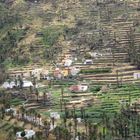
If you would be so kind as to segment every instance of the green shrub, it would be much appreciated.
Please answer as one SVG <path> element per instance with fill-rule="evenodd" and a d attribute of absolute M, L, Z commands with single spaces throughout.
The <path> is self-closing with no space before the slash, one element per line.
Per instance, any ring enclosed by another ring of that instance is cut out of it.
<path fill-rule="evenodd" d="M 13 38 L 14 39 L 17 41 L 19 41 L 25 36 L 26 32 L 25 30 L 21 29 L 13 31 L 12 31 L 11 35 Z"/>
<path fill-rule="evenodd" d="M 94 69 L 87 69 L 89 70 L 85 69 L 81 70 L 80 73 L 85 74 L 94 74 L 103 73 L 107 73 L 111 72 L 111 68 L 98 68 Z"/>
<path fill-rule="evenodd" d="M 5 68 L 13 67 L 13 63 L 11 58 L 10 57 L 6 59 L 2 64 L 5 66 L 7 67 Z"/>
<path fill-rule="evenodd" d="M 91 88 L 90 91 L 94 93 L 100 91 L 101 90 L 101 86 L 95 86 Z"/>
<path fill-rule="evenodd" d="M 42 40 L 44 44 L 48 47 L 52 46 L 56 43 L 60 36 L 64 34 L 64 30 L 65 26 L 51 26 L 47 28 L 43 31 L 43 39 Z"/>
<path fill-rule="evenodd" d="M 84 57 L 87 59 L 91 59 L 92 58 L 90 54 L 88 53 L 86 53 Z"/>

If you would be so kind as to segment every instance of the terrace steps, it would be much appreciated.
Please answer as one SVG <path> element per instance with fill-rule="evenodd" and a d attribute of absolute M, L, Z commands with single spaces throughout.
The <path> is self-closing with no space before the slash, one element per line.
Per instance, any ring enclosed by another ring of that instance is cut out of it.
<path fill-rule="evenodd" d="M 122 65 L 117 64 L 111 67 L 107 67 L 109 68 L 113 68 L 112 71 L 116 73 L 116 71 L 121 72 L 125 72 L 129 71 L 133 70 L 131 71 L 137 70 L 137 67 L 136 66 L 126 65 L 122 66 Z M 93 70 L 91 69 L 97 69 L 95 68 L 99 69 L 103 69 L 105 65 L 104 65 L 101 67 L 97 67 L 97 65 L 94 66 L 90 65 L 84 65 L 82 66 L 81 64 L 81 68 L 89 70 L 89 69 Z M 97 72 L 97 74 L 98 74 L 98 73 Z"/>
<path fill-rule="evenodd" d="M 138 71 L 136 66 L 127 65 L 125 66 L 119 67 L 115 67 L 113 68 L 112 66 L 112 73 L 108 73 L 96 74 L 80 74 L 79 77 L 86 80 L 90 80 L 92 82 L 90 83 L 98 84 L 96 83 L 103 84 L 108 83 L 117 84 L 118 80 L 122 82 L 123 83 L 138 82 L 137 80 L 134 80 L 133 74 L 137 72 L 140 72 L 140 71 Z M 87 69 L 88 70 L 89 70 L 88 66 Z M 118 75 L 117 73 L 118 70 Z M 84 69 L 86 69 L 85 67 Z"/>
<path fill-rule="evenodd" d="M 39 108 L 40 106 L 40 104 L 38 103 L 26 103 L 25 106 L 28 110 L 30 109 Z"/>
<path fill-rule="evenodd" d="M 82 78 L 88 78 L 86 79 L 93 77 L 91 78 L 96 78 L 94 79 L 98 78 L 111 77 L 116 77 L 117 74 L 115 73 L 103 73 L 101 74 L 80 74 L 79 76 Z M 135 72 L 139 72 L 137 71 L 130 71 L 126 72 L 122 73 L 122 72 L 117 75 L 120 77 L 128 77 L 126 76 L 130 77 L 133 77 L 133 73 Z"/>
<path fill-rule="evenodd" d="M 75 94 L 65 94 L 62 96 L 67 97 L 78 97 L 91 96 L 94 94 L 92 93 L 75 93 L 77 94 L 73 93 Z"/>
<path fill-rule="evenodd" d="M 94 64 L 103 63 L 112 63 L 119 62 L 117 63 L 125 62 L 129 62 L 128 59 L 121 57 L 123 58 L 109 58 L 103 57 L 105 58 L 94 59 L 93 62 Z"/>
<path fill-rule="evenodd" d="M 80 62 L 75 62 L 74 65 L 76 67 L 85 67 L 94 68 L 98 66 L 99 65 L 100 66 L 101 64 L 101 67 L 110 66 L 112 66 L 112 63 L 106 63 L 102 64 L 104 63 L 98 63 L 96 66 L 93 62 L 93 65 L 89 64 L 84 64 Z M 117 63 L 117 62 L 113 65 L 119 67 L 125 66 L 128 66 L 130 64 L 128 63 Z"/>
<path fill-rule="evenodd" d="M 110 80 L 114 80 L 117 79 L 117 76 L 112 77 L 114 76 L 107 77 L 109 76 L 105 77 L 100 78 L 102 77 L 93 77 L 95 76 L 86 77 L 85 75 L 84 79 L 88 80 L 86 79 L 90 80 L 94 80 L 93 79 L 98 81 L 102 80 L 106 80 L 106 81 Z M 129 77 L 129 75 L 125 76 L 120 76 L 119 74 L 118 78 L 121 78 L 123 80 L 129 80 L 129 79 L 133 80 L 133 76 L 130 75 Z"/>

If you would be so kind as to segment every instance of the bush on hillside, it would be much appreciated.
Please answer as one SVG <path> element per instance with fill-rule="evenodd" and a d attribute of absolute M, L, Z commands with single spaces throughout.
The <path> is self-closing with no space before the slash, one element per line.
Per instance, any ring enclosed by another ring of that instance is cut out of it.
<path fill-rule="evenodd" d="M 80 71 L 80 73 L 85 74 L 94 74 L 103 73 L 107 73 L 111 72 L 111 68 L 98 68 L 94 69 L 84 69 Z"/>
<path fill-rule="evenodd" d="M 90 91 L 94 93 L 95 93 L 101 90 L 102 87 L 100 86 L 93 86 L 95 87 L 91 87 Z"/>
<path fill-rule="evenodd" d="M 45 29 L 44 28 L 43 35 L 43 39 L 42 40 L 44 44 L 48 47 L 50 47 L 54 45 L 58 40 L 60 36 L 64 34 L 64 30 L 65 26 L 51 26 L 49 27 Z"/>

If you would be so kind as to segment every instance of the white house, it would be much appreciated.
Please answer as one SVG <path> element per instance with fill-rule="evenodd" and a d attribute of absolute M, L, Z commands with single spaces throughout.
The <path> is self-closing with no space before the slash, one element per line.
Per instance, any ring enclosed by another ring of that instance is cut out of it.
<path fill-rule="evenodd" d="M 70 59 L 66 59 L 64 63 L 64 66 L 68 67 L 71 66 L 73 61 Z"/>
<path fill-rule="evenodd" d="M 96 59 L 97 59 L 97 58 L 102 56 L 102 54 L 98 52 L 89 52 L 89 53 L 91 56 L 92 57 Z"/>
<path fill-rule="evenodd" d="M 40 75 L 42 72 L 42 68 L 37 68 L 39 69 L 35 69 L 32 71 L 32 75 L 38 79 L 39 81 L 40 79 Z"/>
<path fill-rule="evenodd" d="M 25 134 L 24 138 L 30 139 L 31 138 L 35 136 L 35 131 L 33 130 L 28 130 L 26 129 L 24 130 Z M 16 138 L 22 138 L 21 133 L 22 135 L 22 131 L 16 133 Z"/>
<path fill-rule="evenodd" d="M 83 63 L 88 65 L 89 64 L 93 64 L 93 60 L 91 59 L 87 59 L 84 61 L 85 62 Z"/>
<path fill-rule="evenodd" d="M 18 82 L 17 81 L 17 86 L 14 81 L 10 81 L 12 82 L 4 82 L 4 84 L 2 86 L 3 88 L 8 89 L 8 88 L 11 89 L 15 87 L 18 87 L 20 83 Z M 27 88 L 31 86 L 33 86 L 33 85 L 31 81 L 23 80 L 23 88 Z"/>
<path fill-rule="evenodd" d="M 15 82 L 11 81 L 13 82 L 8 83 L 10 82 L 3 82 L 5 83 L 1 86 L 6 89 L 10 88 L 10 89 L 14 87 L 15 86 Z"/>
<path fill-rule="evenodd" d="M 17 112 L 15 108 L 9 108 L 4 110 L 6 111 L 4 112 L 8 113 L 12 112 L 13 115 L 16 116 Z"/>
<path fill-rule="evenodd" d="M 87 91 L 88 89 L 88 85 L 79 85 L 79 90 L 83 92 Z"/>
<path fill-rule="evenodd" d="M 62 72 L 60 68 L 55 68 L 54 72 L 53 73 L 54 77 L 60 79 L 62 78 Z"/>
<path fill-rule="evenodd" d="M 27 88 L 34 85 L 32 83 L 31 81 L 23 81 L 23 87 L 25 88 Z"/>
<path fill-rule="evenodd" d="M 50 112 L 50 118 L 59 119 L 60 119 L 60 114 L 57 113 L 59 112 Z"/>
<path fill-rule="evenodd" d="M 88 89 L 88 85 L 82 84 L 80 85 L 73 85 L 68 89 L 72 92 L 86 92 Z"/>
<path fill-rule="evenodd" d="M 80 69 L 75 67 L 72 67 L 70 71 L 72 76 L 76 76 L 80 71 Z"/>
<path fill-rule="evenodd" d="M 77 118 L 77 122 L 80 123 L 81 123 L 82 119 L 81 118 Z"/>
<path fill-rule="evenodd" d="M 140 79 L 140 73 L 134 73 L 133 75 L 134 79 Z"/>

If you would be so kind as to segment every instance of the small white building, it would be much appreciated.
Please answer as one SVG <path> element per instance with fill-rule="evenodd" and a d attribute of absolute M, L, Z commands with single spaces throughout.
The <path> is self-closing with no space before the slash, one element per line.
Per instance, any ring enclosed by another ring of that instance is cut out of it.
<path fill-rule="evenodd" d="M 43 69 L 41 67 L 40 69 L 38 68 L 39 69 L 35 69 L 32 71 L 32 75 L 38 79 L 39 81 L 40 79 L 40 74 L 41 74 Z"/>
<path fill-rule="evenodd" d="M 9 89 L 11 89 L 15 87 L 19 87 L 20 83 L 18 82 L 17 81 L 17 86 L 14 81 L 10 81 L 12 82 L 4 82 L 4 85 L 3 83 L 2 88 Z M 31 81 L 23 80 L 23 88 L 27 88 L 34 85 L 32 83 Z"/>
<path fill-rule="evenodd" d="M 68 89 L 72 92 L 77 92 L 75 93 L 82 92 L 86 92 L 88 89 L 88 85 L 82 84 L 80 85 L 73 85 Z"/>
<path fill-rule="evenodd" d="M 64 62 L 64 66 L 67 67 L 71 66 L 73 61 L 70 59 L 66 59 Z"/>
<path fill-rule="evenodd" d="M 31 86 L 33 86 L 32 82 L 30 81 L 23 81 L 23 88 L 27 88 Z"/>
<path fill-rule="evenodd" d="M 87 91 L 88 89 L 88 85 L 79 85 L 79 90 L 83 92 Z"/>
<path fill-rule="evenodd" d="M 55 68 L 54 72 L 53 73 L 54 77 L 60 79 L 62 78 L 62 72 L 60 68 Z"/>
<path fill-rule="evenodd" d="M 134 79 L 140 79 L 140 72 L 138 73 L 134 73 L 133 75 Z"/>
<path fill-rule="evenodd" d="M 82 122 L 82 119 L 81 118 L 77 118 L 77 122 L 80 123 Z"/>
<path fill-rule="evenodd" d="M 70 72 L 72 76 L 76 76 L 80 71 L 80 69 L 75 67 L 71 67 L 71 68 Z"/>
<path fill-rule="evenodd" d="M 35 136 L 35 131 L 33 130 L 28 130 L 26 129 L 24 130 L 25 134 L 24 138 L 30 139 L 31 138 Z M 16 133 L 16 138 L 22 138 L 21 133 L 22 135 L 22 131 Z"/>
<path fill-rule="evenodd" d="M 11 89 L 16 86 L 15 83 L 16 82 L 11 81 L 13 82 L 8 83 L 10 82 L 4 82 L 4 85 L 3 83 L 2 88 L 9 89 Z"/>
<path fill-rule="evenodd" d="M 50 118 L 59 119 L 60 119 L 60 114 L 57 113 L 59 112 L 51 112 L 50 114 Z"/>
<path fill-rule="evenodd" d="M 93 59 L 94 58 L 97 59 L 97 58 L 102 56 L 102 54 L 98 52 L 89 52 L 89 53 Z"/>
<path fill-rule="evenodd" d="M 15 116 L 16 116 L 17 112 L 15 108 L 7 108 L 9 109 L 5 109 L 6 114 L 7 113 L 11 113 L 10 112 Z"/>
<path fill-rule="evenodd" d="M 85 62 L 83 63 L 88 65 L 89 64 L 93 64 L 93 60 L 92 59 L 88 59 L 84 61 Z"/>

